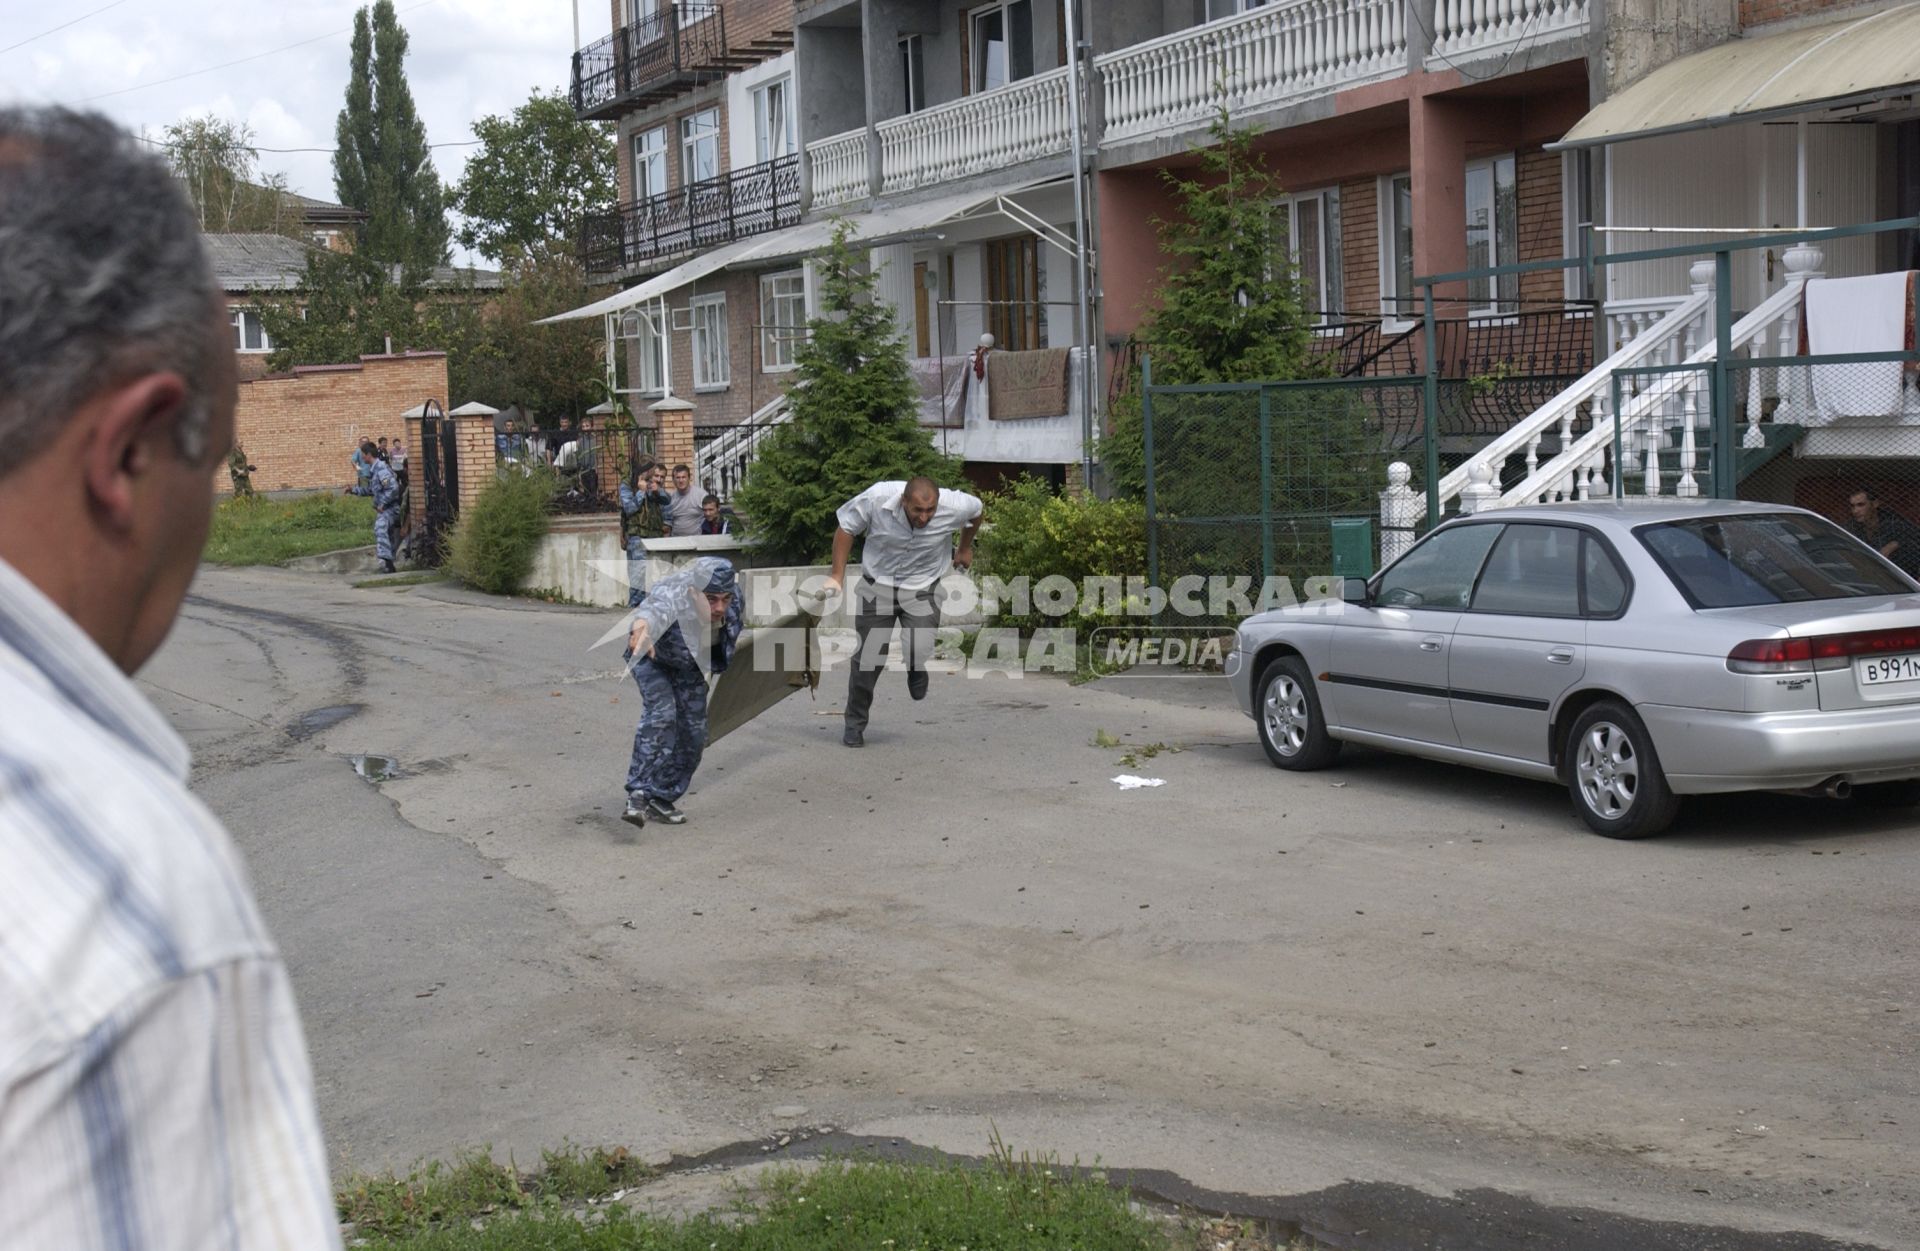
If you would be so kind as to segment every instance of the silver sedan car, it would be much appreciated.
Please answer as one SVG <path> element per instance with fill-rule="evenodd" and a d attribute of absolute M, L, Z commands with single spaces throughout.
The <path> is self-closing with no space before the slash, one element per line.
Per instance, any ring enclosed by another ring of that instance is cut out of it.
<path fill-rule="evenodd" d="M 1293 771 L 1325 768 L 1348 741 L 1567 785 L 1581 818 L 1596 832 L 1618 838 L 1645 837 L 1670 825 L 1682 795 L 1767 789 L 1903 805 L 1920 801 L 1920 587 L 1880 553 L 1818 515 L 1785 506 L 1715 500 L 1628 500 L 1504 509 L 1447 522 L 1370 580 L 1347 579 L 1341 598 L 1260 613 L 1243 622 L 1227 670 L 1239 705 L 1254 721 L 1271 762 Z"/>

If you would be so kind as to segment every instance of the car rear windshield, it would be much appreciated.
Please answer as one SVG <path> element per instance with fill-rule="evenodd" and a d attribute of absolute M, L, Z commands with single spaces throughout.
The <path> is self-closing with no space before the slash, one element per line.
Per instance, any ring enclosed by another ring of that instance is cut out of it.
<path fill-rule="evenodd" d="M 1735 607 L 1911 593 L 1914 588 L 1895 570 L 1852 536 L 1822 518 L 1793 514 L 1750 514 L 1689 519 L 1645 527 L 1637 532 L 1640 540 L 1696 608 Z"/>

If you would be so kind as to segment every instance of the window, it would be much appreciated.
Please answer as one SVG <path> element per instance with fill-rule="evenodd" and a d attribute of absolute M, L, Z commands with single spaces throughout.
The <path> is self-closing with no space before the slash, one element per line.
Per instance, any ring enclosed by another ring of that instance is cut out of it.
<path fill-rule="evenodd" d="M 1594 617 L 1615 617 L 1624 609 L 1627 593 L 1627 583 L 1612 555 L 1600 541 L 1590 534 L 1583 537 L 1582 576 L 1585 613 Z"/>
<path fill-rule="evenodd" d="M 1489 549 L 1505 526 L 1485 522 L 1438 530 L 1382 574 L 1374 600 L 1383 607 L 1459 610 L 1466 607 L 1476 578 Z"/>
<path fill-rule="evenodd" d="M 658 14 L 658 0 L 623 0 L 623 14 L 625 24 L 632 25 L 655 20 Z"/>
<path fill-rule="evenodd" d="M 973 92 L 990 91 L 1033 75 L 1032 0 L 1009 0 L 971 11 L 968 16 L 970 43 L 968 76 Z"/>
<path fill-rule="evenodd" d="M 1233 16 L 1265 6 L 1270 0 L 1206 0 L 1205 20 L 1210 22 Z"/>
<path fill-rule="evenodd" d="M 273 345 L 265 331 L 257 311 L 252 309 L 230 309 L 230 322 L 235 332 L 236 351 L 242 353 L 265 353 L 273 350 Z"/>
<path fill-rule="evenodd" d="M 904 112 L 909 114 L 919 112 L 925 108 L 923 45 L 922 36 L 911 35 L 900 39 L 899 45 L 904 93 Z"/>
<path fill-rule="evenodd" d="M 631 358 L 635 366 L 634 389 L 643 393 L 662 393 L 665 387 L 665 370 L 664 357 L 665 339 L 657 309 L 644 309 L 627 313 L 622 320 L 622 336 L 632 343 Z"/>
<path fill-rule="evenodd" d="M 1293 197 L 1284 205 L 1284 219 L 1289 251 L 1296 265 L 1303 299 L 1322 323 L 1338 321 L 1343 304 L 1343 280 L 1341 262 L 1341 234 L 1338 189 L 1327 190 Z"/>
<path fill-rule="evenodd" d="M 1516 524 L 1507 526 L 1491 553 L 1472 600 L 1473 612 L 1556 617 L 1580 616 L 1581 531 L 1563 526 Z"/>
<path fill-rule="evenodd" d="M 696 389 L 723 388 L 730 383 L 730 364 L 725 295 L 717 294 L 693 298 L 691 302 L 692 325 L 693 378 Z"/>
<path fill-rule="evenodd" d="M 636 204 L 667 192 L 667 127 L 661 126 L 633 133 L 632 139 L 633 199 Z"/>
<path fill-rule="evenodd" d="M 796 150 L 790 78 L 781 77 L 753 91 L 757 160 L 763 163 L 794 154 Z"/>
<path fill-rule="evenodd" d="M 1385 203 L 1381 218 L 1382 227 L 1386 234 L 1383 250 L 1387 265 L 1383 311 L 1390 316 L 1411 317 L 1421 314 L 1421 302 L 1413 286 L 1413 226 L 1411 180 L 1410 174 L 1401 174 L 1384 181 L 1382 185 Z"/>
<path fill-rule="evenodd" d="M 762 369 L 768 372 L 790 369 L 794 366 L 797 347 L 806 327 L 805 284 L 803 271 L 792 271 L 786 273 L 767 275 L 761 278 Z"/>
<path fill-rule="evenodd" d="M 1020 351 L 1037 349 L 1045 345 L 1045 287 L 1037 240 L 1030 235 L 986 242 L 983 249 L 986 272 L 987 326 L 1000 350 Z"/>
<path fill-rule="evenodd" d="M 1517 262 L 1517 194 L 1514 159 L 1511 155 L 1470 164 L 1466 169 L 1467 269 L 1476 269 L 1511 264 Z M 1518 293 L 1518 275 L 1504 275 L 1497 278 L 1481 278 L 1468 282 L 1469 300 L 1474 311 L 1513 312 Z"/>
<path fill-rule="evenodd" d="M 680 119 L 680 133 L 683 186 L 714 179 L 719 176 L 719 112 L 717 108 L 710 108 L 689 115 Z"/>
<path fill-rule="evenodd" d="M 1702 518 L 1645 527 L 1637 535 L 1694 607 L 1708 609 L 1912 593 L 1905 579 L 1866 545 L 1824 519 L 1790 514 L 1745 514 Z"/>

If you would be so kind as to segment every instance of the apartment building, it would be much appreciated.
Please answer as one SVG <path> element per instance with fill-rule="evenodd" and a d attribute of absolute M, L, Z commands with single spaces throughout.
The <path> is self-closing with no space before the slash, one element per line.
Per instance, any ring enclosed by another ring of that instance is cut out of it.
<path fill-rule="evenodd" d="M 807 308 L 806 258 L 821 247 L 829 220 L 845 219 L 868 246 L 930 396 L 940 396 L 984 333 L 1005 353 L 1081 345 L 1073 367 L 1098 370 L 1098 387 L 1072 387 L 1058 420 L 978 421 L 935 399 L 928 425 L 972 462 L 997 470 L 1071 465 L 1081 457 L 1087 392 L 1096 406 L 1119 360 L 1114 349 L 1140 326 L 1162 265 L 1151 220 L 1171 210 L 1162 171 L 1186 165 L 1223 104 L 1289 190 L 1278 209 L 1329 340 L 1350 372 L 1424 369 L 1411 340 L 1421 275 L 1715 237 L 1743 229 L 1862 221 L 1920 209 L 1913 100 L 1916 4 L 1803 0 L 1610 1 L 1519 0 L 1107 0 L 1067 13 L 1065 0 L 798 0 L 786 11 L 793 51 L 690 85 L 622 120 L 623 184 L 635 188 L 621 245 L 674 206 L 637 207 L 695 173 L 751 167 L 777 151 L 791 181 L 766 171 L 729 199 L 725 227 L 693 225 L 619 276 L 640 281 L 594 309 L 614 321 L 652 303 L 681 392 L 696 370 L 680 354 L 714 340 L 697 311 L 724 295 L 730 320 L 744 302 L 760 324 L 743 345 L 763 371 L 779 359 L 769 336 Z M 1440 289 L 1452 369 L 1488 354 L 1551 377 L 1575 378 L 1687 299 L 1694 276 L 1683 259 L 1608 270 L 1596 292 L 1577 274 L 1507 275 Z M 705 106 L 731 125 L 722 165 L 688 163 L 689 113 Z M 1835 248 L 1823 273 L 1870 273 L 1912 242 L 1891 237 Z M 1737 306 L 1753 309 L 1786 279 L 1783 258 L 1756 258 L 1735 276 Z M 778 78 L 794 139 L 766 139 L 754 75 Z M 1075 115 L 1086 175 L 1075 196 Z M 636 173 L 665 146 L 659 181 Z M 717 7 L 750 27 L 751 3 Z M 724 409 L 744 416 L 764 391 Z"/>

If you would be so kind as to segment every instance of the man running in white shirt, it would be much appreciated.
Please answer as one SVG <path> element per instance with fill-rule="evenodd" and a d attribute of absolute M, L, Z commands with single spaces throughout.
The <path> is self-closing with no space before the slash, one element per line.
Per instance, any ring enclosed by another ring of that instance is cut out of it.
<path fill-rule="evenodd" d="M 983 501 L 968 493 L 938 487 L 930 478 L 877 483 L 843 505 L 838 511 L 830 577 L 833 590 L 841 590 L 855 539 L 863 535 L 862 578 L 854 592 L 858 650 L 850 670 L 843 742 L 847 747 L 862 747 L 873 695 L 888 654 L 891 632 L 900 624 L 907 651 L 909 693 L 914 700 L 925 699 L 929 682 L 926 666 L 940 619 L 939 582 L 951 567 L 971 567 L 973 541 L 983 519 Z"/>

